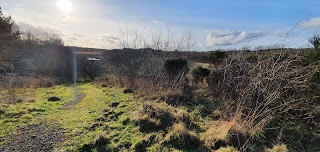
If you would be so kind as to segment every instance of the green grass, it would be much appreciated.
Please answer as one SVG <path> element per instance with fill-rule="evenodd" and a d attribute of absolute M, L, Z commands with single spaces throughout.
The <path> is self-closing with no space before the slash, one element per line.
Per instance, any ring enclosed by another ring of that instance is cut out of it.
<path fill-rule="evenodd" d="M 65 129 L 65 141 L 59 145 L 61 151 L 77 151 L 87 145 L 93 143 L 95 138 L 101 134 L 105 134 L 110 141 L 109 147 L 120 150 L 123 149 L 127 149 L 140 138 L 143 136 L 138 130 L 138 126 L 128 120 L 134 110 L 132 96 L 128 95 L 122 93 L 122 89 L 112 88 L 102 88 L 97 85 L 89 84 L 80 84 L 77 90 L 85 94 L 85 96 L 82 101 L 75 105 L 67 108 L 64 105 L 73 99 L 74 91 L 70 85 L 62 85 L 49 88 L 36 89 L 36 100 L 34 103 L 26 102 L 14 104 L 2 104 L 1 109 L 3 112 L 0 117 L 0 128 L 5 128 L 0 130 L 0 136 L 4 137 L 10 133 L 15 132 L 18 128 L 32 123 L 35 124 L 43 122 L 53 125 L 57 125 Z M 47 99 L 52 96 L 56 96 L 62 99 L 61 101 L 55 102 L 48 102 Z M 92 151 L 97 148 L 92 147 Z"/>
<path fill-rule="evenodd" d="M 79 84 L 75 91 L 71 85 L 60 85 L 49 88 L 44 88 L 36 89 L 35 92 L 35 102 L 25 102 L 13 104 L 5 104 L 1 101 L 0 116 L 0 137 L 5 137 L 10 134 L 16 132 L 18 128 L 32 124 L 46 123 L 50 127 L 59 127 L 63 128 L 65 140 L 56 146 L 56 151 L 162 151 L 210 151 L 211 143 L 219 140 L 224 141 L 227 137 L 231 126 L 231 122 L 225 121 L 217 121 L 206 112 L 209 105 L 195 105 L 191 103 L 175 107 L 159 100 L 148 101 L 143 97 L 138 97 L 133 94 L 124 94 L 122 88 L 112 88 L 102 87 L 96 84 L 88 83 L 84 84 Z M 156 120 L 159 124 L 155 125 L 161 127 L 144 130 L 144 125 L 138 122 L 143 120 Z M 73 99 L 76 92 L 85 94 L 81 101 L 73 105 L 67 104 Z M 62 99 L 56 102 L 50 102 L 46 99 L 53 96 L 56 96 Z M 221 151 L 233 151 L 228 147 L 218 149 Z M 35 90 L 26 90 L 30 92 Z"/>
<path fill-rule="evenodd" d="M 54 114 L 58 109 L 60 107 L 67 102 L 72 99 L 72 91 L 71 87 L 67 86 L 57 86 L 50 88 L 46 88 L 37 89 L 35 94 L 36 102 L 25 102 L 14 104 L 5 104 L 4 102 L 0 102 L 3 112 L 0 116 L 0 128 L 4 128 L 0 130 L 0 137 L 4 137 L 9 133 L 15 132 L 19 127 L 25 126 L 32 123 L 35 124 L 40 123 L 43 116 Z M 59 102 L 47 102 L 47 98 L 51 96 L 58 96 L 62 100 Z"/>

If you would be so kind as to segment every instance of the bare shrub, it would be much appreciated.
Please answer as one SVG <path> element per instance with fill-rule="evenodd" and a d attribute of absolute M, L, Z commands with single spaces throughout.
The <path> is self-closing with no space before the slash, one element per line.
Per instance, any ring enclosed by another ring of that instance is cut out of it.
<path fill-rule="evenodd" d="M 264 60 L 259 61 L 255 64 L 251 64 L 244 59 L 242 55 L 227 59 L 223 65 L 221 65 L 215 70 L 211 74 L 209 86 L 214 96 L 219 98 L 222 101 L 229 102 L 230 106 L 229 112 L 233 115 L 229 115 L 227 119 L 235 121 L 237 126 L 240 127 L 243 133 L 251 135 L 255 135 L 263 131 L 268 124 L 278 116 L 282 115 L 290 110 L 298 110 L 300 105 L 304 104 L 314 97 L 306 94 L 304 92 L 307 88 L 307 77 L 310 67 L 304 67 L 301 58 L 295 56 L 284 58 L 281 54 L 272 56 Z"/>
<path fill-rule="evenodd" d="M 8 74 L 5 76 L 3 76 L 0 82 L 1 84 L 0 92 L 2 99 L 0 99 L 1 100 L 5 103 L 13 104 L 25 101 L 29 101 L 33 100 L 34 94 L 36 92 L 31 92 L 26 90 L 26 88 L 30 79 L 29 79 L 25 77 L 19 77 L 15 74 Z"/>

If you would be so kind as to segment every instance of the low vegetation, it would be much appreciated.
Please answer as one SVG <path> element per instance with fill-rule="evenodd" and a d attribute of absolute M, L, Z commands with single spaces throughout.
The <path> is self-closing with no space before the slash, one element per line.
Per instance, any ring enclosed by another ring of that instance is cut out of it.
<path fill-rule="evenodd" d="M 165 51 L 149 49 L 139 49 L 99 50 L 64 46 L 62 40 L 56 37 L 43 39 L 12 29 L 14 23 L 10 17 L 5 16 L 0 12 L 0 28 L 6 28 L 0 35 L 0 140 L 0 151 L 135 151 L 139 152 L 148 151 L 234 152 L 243 151 L 257 152 L 320 151 L 320 113 L 319 97 L 320 93 L 319 54 L 319 36 L 315 35 L 310 41 L 315 48 L 289 51 L 283 48 L 271 50 L 228 52 L 218 50 L 211 52 L 199 52 Z"/>

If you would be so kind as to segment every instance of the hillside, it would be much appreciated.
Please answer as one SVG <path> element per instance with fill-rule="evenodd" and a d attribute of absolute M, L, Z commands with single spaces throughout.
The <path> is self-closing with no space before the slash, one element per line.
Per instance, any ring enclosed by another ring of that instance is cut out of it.
<path fill-rule="evenodd" d="M 37 36 L 30 33 L 20 33 L 10 16 L 4 16 L 0 10 L 0 151 L 8 152 L 43 151 L 58 152 L 78 151 L 83 152 L 116 152 L 120 151 L 151 152 L 271 152 L 320 152 L 320 35 L 315 35 L 308 40 L 314 48 L 295 49 L 277 48 L 252 51 L 244 49 L 230 51 L 218 50 L 203 52 L 180 50 L 191 50 L 192 38 L 190 31 L 185 31 L 187 35 L 179 41 L 157 37 L 151 39 L 154 49 L 141 47 L 136 34 L 133 45 L 138 49 L 125 48 L 111 50 L 66 46 L 62 39 L 57 36 Z M 235 42 L 221 42 L 234 37 L 212 32 L 207 36 L 211 44 L 229 45 Z M 225 30 L 225 32 L 246 37 L 251 33 Z M 111 36 L 102 36 L 108 41 L 115 42 L 118 38 Z M 71 3 L 59 2 L 59 8 L 64 8 L 64 4 L 69 4 L 69 12 Z M 262 36 L 262 32 L 251 35 Z M 85 34 L 76 33 L 79 38 Z M 221 40 L 215 36 L 227 37 Z"/>

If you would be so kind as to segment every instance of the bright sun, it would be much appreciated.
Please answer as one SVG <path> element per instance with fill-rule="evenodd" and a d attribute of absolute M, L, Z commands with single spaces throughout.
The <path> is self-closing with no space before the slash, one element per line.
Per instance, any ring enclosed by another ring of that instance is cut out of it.
<path fill-rule="evenodd" d="M 59 9 L 63 12 L 66 13 L 70 13 L 72 11 L 73 5 L 72 7 L 72 2 L 69 0 L 58 0 L 57 4 Z"/>

